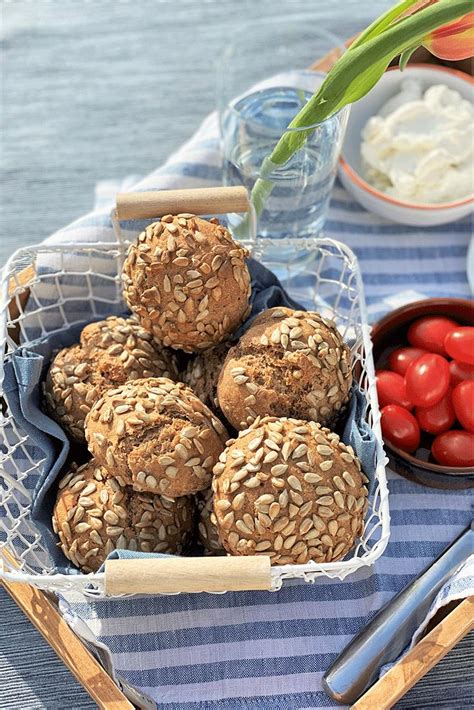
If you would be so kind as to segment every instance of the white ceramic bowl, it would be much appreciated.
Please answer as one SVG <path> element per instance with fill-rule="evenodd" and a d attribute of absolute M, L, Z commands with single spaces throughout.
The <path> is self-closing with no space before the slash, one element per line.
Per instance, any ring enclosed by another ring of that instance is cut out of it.
<path fill-rule="evenodd" d="M 466 99 L 474 101 L 474 79 L 465 73 L 445 67 L 426 64 L 407 66 L 403 73 L 397 68 L 388 70 L 369 94 L 352 106 L 349 118 L 339 166 L 339 176 L 346 189 L 368 210 L 393 221 L 415 226 L 427 226 L 438 225 L 461 219 L 474 210 L 474 195 L 452 202 L 432 205 L 411 203 L 396 199 L 371 186 L 362 176 L 360 149 L 361 141 L 361 132 L 369 118 L 377 113 L 385 102 L 398 92 L 401 81 L 407 77 L 419 79 L 424 89 L 432 85 L 442 83 L 459 92 Z"/>

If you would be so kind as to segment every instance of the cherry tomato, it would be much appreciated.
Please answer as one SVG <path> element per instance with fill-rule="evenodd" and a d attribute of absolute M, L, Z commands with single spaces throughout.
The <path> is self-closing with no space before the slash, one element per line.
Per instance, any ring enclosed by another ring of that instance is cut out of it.
<path fill-rule="evenodd" d="M 474 466 L 474 434 L 470 432 L 462 430 L 452 430 L 438 435 L 432 445 L 431 450 L 434 457 L 439 464 L 448 466 L 463 467 L 467 467 Z"/>
<path fill-rule="evenodd" d="M 406 409 L 396 404 L 390 404 L 381 409 L 381 426 L 384 437 L 395 446 L 407 452 L 413 452 L 418 448 L 420 441 L 420 429 L 417 421 L 413 415 Z"/>
<path fill-rule="evenodd" d="M 427 351 L 420 348 L 402 347 L 393 351 L 388 358 L 388 365 L 391 370 L 403 376 L 405 373 L 409 365 L 416 359 L 427 352 Z"/>
<path fill-rule="evenodd" d="M 474 381 L 468 380 L 458 384 L 454 389 L 452 393 L 452 401 L 456 416 L 463 428 L 468 430 L 474 433 Z"/>
<path fill-rule="evenodd" d="M 451 375 L 451 385 L 454 386 L 465 380 L 474 380 L 474 365 L 470 365 L 457 360 L 453 360 L 449 363 Z"/>
<path fill-rule="evenodd" d="M 415 415 L 421 429 L 429 433 L 436 435 L 448 430 L 452 427 L 456 419 L 456 416 L 451 398 L 451 393 L 449 390 L 446 395 L 438 402 L 430 407 L 417 407 L 415 411 Z"/>
<path fill-rule="evenodd" d="M 460 327 L 447 333 L 444 340 L 444 346 L 447 352 L 451 357 L 464 363 L 474 365 L 474 326 L 468 326 L 464 327 Z"/>
<path fill-rule="evenodd" d="M 444 358 L 437 354 L 431 353 L 427 353 L 410 364 L 405 375 L 405 381 L 407 394 L 409 398 L 415 405 L 423 407 L 430 407 L 436 404 L 447 392 L 450 380 L 450 371 L 448 361 Z"/>
<path fill-rule="evenodd" d="M 410 344 L 414 347 L 421 348 L 437 354 L 446 355 L 446 351 L 444 348 L 444 340 L 447 334 L 460 326 L 455 321 L 449 318 L 441 316 L 427 316 L 419 319 L 412 323 L 408 330 L 407 337 Z"/>
<path fill-rule="evenodd" d="M 394 372 L 387 370 L 376 370 L 376 382 L 379 405 L 381 408 L 389 404 L 398 404 L 408 409 L 412 409 L 413 405 L 407 397 L 404 378 L 400 375 Z"/>

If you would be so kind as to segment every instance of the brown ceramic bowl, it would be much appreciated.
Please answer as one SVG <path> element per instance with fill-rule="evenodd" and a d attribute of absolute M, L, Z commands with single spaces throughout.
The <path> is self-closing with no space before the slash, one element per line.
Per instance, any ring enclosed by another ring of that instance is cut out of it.
<path fill-rule="evenodd" d="M 407 344 L 406 335 L 409 325 L 418 318 L 430 315 L 439 315 L 451 317 L 462 325 L 474 325 L 474 305 L 470 300 L 453 298 L 431 298 L 406 305 L 393 311 L 378 322 L 374 327 L 372 333 L 374 361 L 377 369 L 385 367 L 389 354 L 396 348 Z M 443 466 L 433 462 L 429 455 L 430 445 L 433 437 L 422 432 L 422 439 L 416 457 L 401 450 L 385 440 L 385 447 L 392 467 L 396 472 L 410 480 L 432 487 L 448 489 L 474 488 L 474 467 L 463 468 Z"/>

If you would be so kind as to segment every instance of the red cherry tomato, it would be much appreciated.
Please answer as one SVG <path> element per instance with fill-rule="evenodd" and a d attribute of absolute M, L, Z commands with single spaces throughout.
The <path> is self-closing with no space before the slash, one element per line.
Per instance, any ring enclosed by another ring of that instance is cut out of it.
<path fill-rule="evenodd" d="M 410 364 L 405 375 L 405 381 L 407 394 L 409 398 L 415 405 L 423 407 L 430 407 L 436 404 L 447 392 L 450 380 L 450 371 L 448 361 L 444 358 L 437 354 L 427 353 Z"/>
<path fill-rule="evenodd" d="M 388 358 L 388 365 L 391 370 L 403 376 L 411 363 L 427 352 L 427 351 L 420 348 L 402 347 L 393 351 Z"/>
<path fill-rule="evenodd" d="M 453 360 L 449 363 L 451 375 L 451 385 L 454 386 L 465 380 L 474 380 L 474 365 L 470 365 L 457 360 Z"/>
<path fill-rule="evenodd" d="M 474 466 L 474 434 L 470 432 L 462 430 L 452 430 L 439 435 L 434 441 L 431 448 L 432 453 L 436 461 L 442 465 L 460 467 L 469 467 Z"/>
<path fill-rule="evenodd" d="M 421 429 L 429 433 L 436 435 L 448 430 L 453 426 L 456 416 L 451 398 L 451 392 L 449 392 L 438 402 L 430 407 L 417 407 L 415 411 L 415 415 Z"/>
<path fill-rule="evenodd" d="M 447 333 L 444 340 L 444 346 L 447 352 L 451 357 L 464 363 L 474 365 L 474 326 L 467 326 L 465 327 L 460 327 Z"/>
<path fill-rule="evenodd" d="M 389 404 L 398 404 L 408 409 L 412 409 L 413 405 L 410 401 L 407 396 L 404 378 L 400 375 L 394 372 L 387 370 L 376 370 L 376 382 L 379 405 L 381 408 Z"/>
<path fill-rule="evenodd" d="M 458 384 L 454 389 L 452 393 L 452 401 L 457 418 L 464 429 L 474 432 L 474 381 L 468 380 Z"/>
<path fill-rule="evenodd" d="M 447 334 L 456 328 L 460 325 L 450 318 L 439 316 L 427 316 L 419 319 L 412 323 L 408 330 L 407 337 L 410 344 L 414 347 L 421 348 L 437 354 L 446 355 L 446 351 L 444 348 L 444 340 Z"/>
<path fill-rule="evenodd" d="M 381 426 L 383 435 L 390 443 L 407 452 L 413 452 L 418 448 L 420 441 L 420 431 L 418 423 L 413 415 L 406 409 L 396 404 L 390 404 L 381 409 Z"/>

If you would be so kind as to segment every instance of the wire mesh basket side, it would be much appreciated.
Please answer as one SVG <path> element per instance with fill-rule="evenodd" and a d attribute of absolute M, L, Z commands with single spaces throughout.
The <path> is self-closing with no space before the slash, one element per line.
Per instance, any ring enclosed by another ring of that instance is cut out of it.
<path fill-rule="evenodd" d="M 7 361 L 18 344 L 29 345 L 35 340 L 69 328 L 73 325 L 125 311 L 121 290 L 121 268 L 127 246 L 127 239 L 104 244 L 84 244 L 53 246 L 42 245 L 21 250 L 12 257 L 5 270 L 2 286 L 4 296 L 1 317 L 0 342 L 5 349 Z M 299 241 L 299 247 L 314 255 L 304 272 L 289 263 L 282 281 L 292 297 L 304 306 L 334 320 L 352 351 L 356 378 L 367 397 L 366 420 L 374 430 L 378 441 L 376 480 L 370 499 L 364 534 L 346 560 L 336 563 L 295 565 L 272 569 L 274 587 L 278 588 L 285 578 L 295 577 L 313 581 L 318 577 L 342 578 L 362 567 L 373 563 L 382 553 L 388 539 L 389 529 L 385 460 L 381 439 L 372 354 L 361 279 L 357 261 L 350 249 L 330 239 Z M 6 412 L 0 427 L 0 452 L 3 474 L 0 484 L 0 552 L 5 573 L 42 588 L 59 590 L 74 589 L 90 595 L 103 595 L 103 574 L 55 575 L 54 566 L 41 542 L 41 537 L 29 519 L 32 488 L 43 464 L 39 452 L 32 447 L 27 437 Z M 272 269 L 271 250 L 273 241 L 259 239 L 253 246 L 253 255 Z M 0 371 L 0 384 L 4 375 Z"/>

